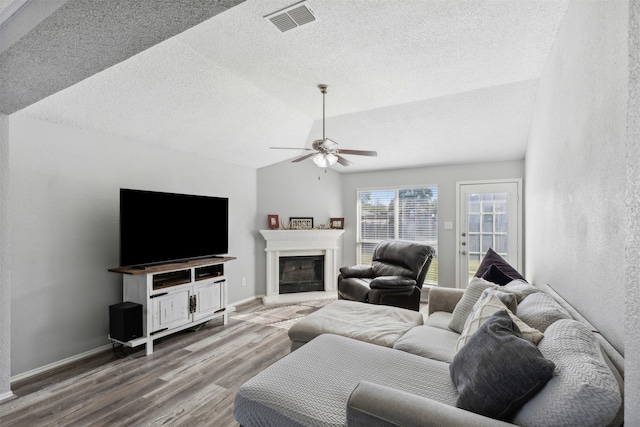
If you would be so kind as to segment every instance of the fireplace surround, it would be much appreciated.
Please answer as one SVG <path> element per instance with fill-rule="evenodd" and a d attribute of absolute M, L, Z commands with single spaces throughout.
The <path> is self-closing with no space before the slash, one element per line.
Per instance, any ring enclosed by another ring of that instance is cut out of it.
<path fill-rule="evenodd" d="M 336 295 L 337 278 L 338 274 L 337 255 L 339 248 L 339 239 L 345 230 L 337 229 L 317 230 L 259 230 L 266 242 L 266 294 L 263 298 L 264 304 L 287 302 L 292 302 L 332 296 Z M 280 276 L 280 257 L 317 257 L 324 256 L 324 290 L 313 291 L 281 293 L 279 288 Z"/>

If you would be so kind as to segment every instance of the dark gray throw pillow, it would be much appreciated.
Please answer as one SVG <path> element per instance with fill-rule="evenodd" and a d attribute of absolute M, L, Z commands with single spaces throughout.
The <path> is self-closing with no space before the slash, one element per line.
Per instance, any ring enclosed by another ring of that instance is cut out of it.
<path fill-rule="evenodd" d="M 503 286 L 509 283 L 514 280 L 514 279 L 503 272 L 495 265 L 491 264 L 488 270 L 487 269 L 483 275 L 482 273 L 482 278 L 490 282 L 494 283 L 498 285 Z"/>
<path fill-rule="evenodd" d="M 502 257 L 490 248 L 489 248 L 485 254 L 475 274 L 475 277 L 481 277 L 494 283 L 499 283 L 493 281 L 497 280 L 504 282 L 503 276 L 507 276 L 512 280 L 520 279 L 526 282 L 526 279 Z M 494 268 L 493 274 L 487 270 L 493 266 Z M 499 277 L 495 270 L 499 270 L 500 273 Z M 484 277 L 485 273 L 487 273 L 488 277 Z M 499 284 L 503 285 L 509 282 Z M 495 280 L 491 280 L 490 277 Z"/>
<path fill-rule="evenodd" d="M 458 392 L 456 406 L 474 412 L 493 418 L 503 420 L 508 418 L 551 379 L 555 367 L 554 363 L 544 358 L 536 346 L 524 338 L 506 310 L 500 310 L 491 316 L 471 337 L 455 356 L 450 365 L 450 374 Z"/>

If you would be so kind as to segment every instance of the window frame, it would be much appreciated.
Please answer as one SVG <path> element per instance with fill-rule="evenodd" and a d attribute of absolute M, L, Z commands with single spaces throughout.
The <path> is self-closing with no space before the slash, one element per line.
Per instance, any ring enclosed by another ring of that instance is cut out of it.
<path fill-rule="evenodd" d="M 432 266 L 437 268 L 430 269 L 424 284 L 429 285 L 438 286 L 437 252 L 439 235 L 438 230 L 438 195 L 439 189 L 437 184 L 425 185 L 388 186 L 384 187 L 376 187 L 356 188 L 356 259 L 358 264 L 362 264 L 362 244 L 376 244 L 384 239 L 363 239 L 362 232 L 362 201 L 361 194 L 365 192 L 394 192 L 394 219 L 393 240 L 400 240 L 400 201 L 399 192 L 403 190 L 420 189 L 430 189 L 434 195 L 432 201 L 435 205 L 435 240 L 412 240 L 421 243 L 425 243 L 435 248 L 436 252 L 432 261 Z"/>

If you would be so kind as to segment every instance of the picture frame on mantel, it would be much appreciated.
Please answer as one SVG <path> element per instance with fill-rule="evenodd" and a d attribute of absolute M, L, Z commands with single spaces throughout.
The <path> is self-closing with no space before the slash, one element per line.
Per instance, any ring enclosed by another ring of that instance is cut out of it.
<path fill-rule="evenodd" d="M 330 218 L 330 222 L 329 220 L 330 225 L 330 229 L 344 229 L 344 218 Z"/>
<path fill-rule="evenodd" d="M 291 229 L 303 230 L 306 229 L 313 229 L 314 225 L 313 224 L 313 217 L 290 217 L 289 220 L 290 220 L 289 227 Z"/>
<path fill-rule="evenodd" d="M 280 225 L 278 215 L 272 214 L 268 214 L 268 228 L 271 229 L 278 229 Z"/>

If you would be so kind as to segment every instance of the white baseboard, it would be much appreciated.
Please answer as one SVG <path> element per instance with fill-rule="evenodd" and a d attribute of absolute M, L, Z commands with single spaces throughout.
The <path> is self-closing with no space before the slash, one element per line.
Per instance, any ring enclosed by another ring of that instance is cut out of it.
<path fill-rule="evenodd" d="M 59 367 L 94 355 L 101 352 L 108 350 L 112 348 L 112 344 L 108 344 L 98 348 L 82 353 L 64 359 L 17 375 L 11 377 L 11 383 L 16 382 L 42 373 Z"/>
<path fill-rule="evenodd" d="M 94 355 L 112 348 L 111 343 L 97 348 L 56 362 L 16 375 L 11 377 L 11 381 L 12 383 L 29 378 L 31 377 L 62 366 Z M 256 295 L 256 297 L 252 297 L 227 305 L 227 314 L 235 311 L 237 306 L 254 300 L 261 297 Z M 4 395 L 0 395 L 0 403 L 3 399 Z M 9 398 L 14 394 L 9 393 Z"/>
<path fill-rule="evenodd" d="M 256 295 L 258 296 L 253 296 L 245 299 L 228 304 L 228 306 L 234 307 L 234 311 L 236 306 L 251 302 L 257 299 L 260 299 L 264 296 L 262 295 Z"/>
<path fill-rule="evenodd" d="M 11 391 L 8 391 L 8 392 L 1 394 L 0 395 L 0 403 L 13 399 L 16 397 Z"/>

